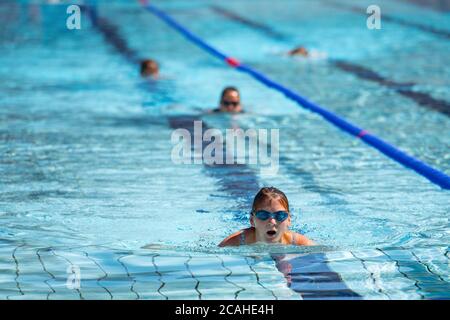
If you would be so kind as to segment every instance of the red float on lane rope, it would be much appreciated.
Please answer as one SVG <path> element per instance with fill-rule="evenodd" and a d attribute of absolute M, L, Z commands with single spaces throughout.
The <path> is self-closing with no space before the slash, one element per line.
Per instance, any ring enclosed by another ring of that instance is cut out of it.
<path fill-rule="evenodd" d="M 234 67 L 238 67 L 240 64 L 240 62 L 236 59 L 231 57 L 227 57 L 225 60 L 230 66 Z"/>
<path fill-rule="evenodd" d="M 365 130 L 362 130 L 358 135 L 358 136 L 356 137 L 361 138 L 367 134 L 369 133 Z"/>

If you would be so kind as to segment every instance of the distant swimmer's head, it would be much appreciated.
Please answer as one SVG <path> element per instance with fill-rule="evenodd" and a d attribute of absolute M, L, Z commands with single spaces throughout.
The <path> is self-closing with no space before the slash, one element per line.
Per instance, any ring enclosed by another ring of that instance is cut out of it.
<path fill-rule="evenodd" d="M 242 111 L 242 108 L 240 100 L 240 94 L 237 88 L 233 87 L 226 87 L 222 92 L 220 102 L 219 111 L 222 112 L 226 112 L 237 113 Z"/>
<path fill-rule="evenodd" d="M 291 219 L 288 200 L 285 194 L 275 187 L 263 187 L 257 194 L 254 199 L 250 219 L 250 223 L 255 230 L 256 240 L 269 243 L 278 243 L 291 224 Z"/>
<path fill-rule="evenodd" d="M 146 59 L 141 62 L 141 67 L 140 72 L 142 77 L 148 77 L 152 76 L 153 77 L 157 77 L 159 73 L 159 69 L 158 65 L 156 61 L 151 59 Z"/>
<path fill-rule="evenodd" d="M 288 52 L 289 55 L 294 56 L 294 55 L 308 57 L 309 55 L 309 53 L 306 48 L 302 47 L 298 47 L 294 49 L 293 49 Z"/>

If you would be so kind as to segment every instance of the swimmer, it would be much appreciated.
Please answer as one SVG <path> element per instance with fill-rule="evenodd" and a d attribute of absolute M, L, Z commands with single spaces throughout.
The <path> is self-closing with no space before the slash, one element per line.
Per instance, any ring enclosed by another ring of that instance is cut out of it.
<path fill-rule="evenodd" d="M 293 57 L 298 57 L 305 58 L 309 60 L 322 60 L 327 59 L 327 54 L 324 52 L 312 49 L 313 50 L 308 50 L 305 48 L 300 46 L 300 47 L 295 48 L 287 52 L 287 55 Z"/>
<path fill-rule="evenodd" d="M 309 55 L 309 53 L 306 48 L 300 46 L 300 47 L 295 48 L 289 51 L 288 54 L 288 55 L 293 56 L 301 56 L 308 57 Z"/>
<path fill-rule="evenodd" d="M 227 87 L 225 88 L 224 88 L 221 95 L 219 108 L 214 109 L 212 112 L 221 112 L 238 113 L 243 112 L 240 100 L 240 94 L 237 88 L 233 87 Z"/>
<path fill-rule="evenodd" d="M 159 69 L 158 65 L 156 61 L 151 59 L 146 59 L 141 62 L 141 66 L 140 73 L 142 77 L 150 77 L 157 78 L 159 74 Z"/>
<path fill-rule="evenodd" d="M 250 228 L 243 229 L 231 235 L 222 241 L 218 246 L 235 246 L 252 244 L 259 242 L 277 244 L 305 246 L 316 245 L 313 241 L 302 235 L 289 230 L 291 223 L 291 215 L 289 211 L 289 204 L 286 195 L 281 191 L 273 187 L 263 187 L 257 194 L 254 199 L 251 213 L 250 214 Z"/>

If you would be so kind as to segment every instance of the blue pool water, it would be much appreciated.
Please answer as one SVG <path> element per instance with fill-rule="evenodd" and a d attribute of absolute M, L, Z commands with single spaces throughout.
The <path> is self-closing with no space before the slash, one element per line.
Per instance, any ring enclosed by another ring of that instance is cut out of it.
<path fill-rule="evenodd" d="M 0 299 L 400 299 L 450 299 L 450 195 L 411 170 L 405 168 L 246 75 L 233 70 L 195 46 L 133 1 L 99 1 L 92 7 L 110 28 L 106 32 L 95 26 L 86 14 L 82 14 L 82 30 L 66 29 L 67 4 L 32 1 L 3 1 L 0 5 L 0 44 Z M 410 24 L 382 20 L 382 29 L 377 31 L 366 29 L 365 1 L 358 1 L 362 14 L 351 9 L 355 1 L 341 1 L 341 7 L 330 1 L 234 1 L 224 6 L 212 1 L 152 1 L 208 43 L 449 175 L 450 171 L 450 122 L 448 106 L 450 102 L 450 41 L 444 34 L 450 32 L 450 13 L 402 1 L 377 1 L 384 13 Z M 234 166 L 214 168 L 201 165 L 175 165 L 171 160 L 171 135 L 177 125 L 195 117 L 209 127 L 223 129 L 230 127 L 280 129 L 280 167 L 277 176 L 264 177 L 257 166 Z M 248 247 L 220 249 L 216 245 L 229 234 L 248 225 L 248 212 L 257 189 L 271 184 L 286 192 L 293 210 L 293 230 L 303 233 L 320 245 L 310 248 Z M 113 42 L 116 34 L 137 56 L 157 58 L 161 67 L 161 80 L 154 82 L 142 81 L 137 68 Z M 246 114 L 227 116 L 201 113 L 216 106 L 221 89 L 229 84 L 240 88 Z M 321 58 L 309 60 L 288 57 L 282 54 L 300 43 L 322 54 Z M 68 287 L 74 268 L 80 273 L 80 287 Z M 426 26 L 442 32 L 429 32 L 416 26 Z M 397 84 L 409 84 L 406 94 Z M 411 92 L 420 93 L 422 98 L 413 98 Z"/>

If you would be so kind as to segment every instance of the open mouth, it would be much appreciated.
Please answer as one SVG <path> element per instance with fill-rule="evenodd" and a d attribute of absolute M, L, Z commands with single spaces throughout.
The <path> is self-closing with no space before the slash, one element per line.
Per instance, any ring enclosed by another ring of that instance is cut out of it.
<path fill-rule="evenodd" d="M 268 232 L 267 230 L 267 235 L 271 236 L 271 237 L 275 235 L 276 233 L 277 232 L 273 230 L 269 230 Z"/>

